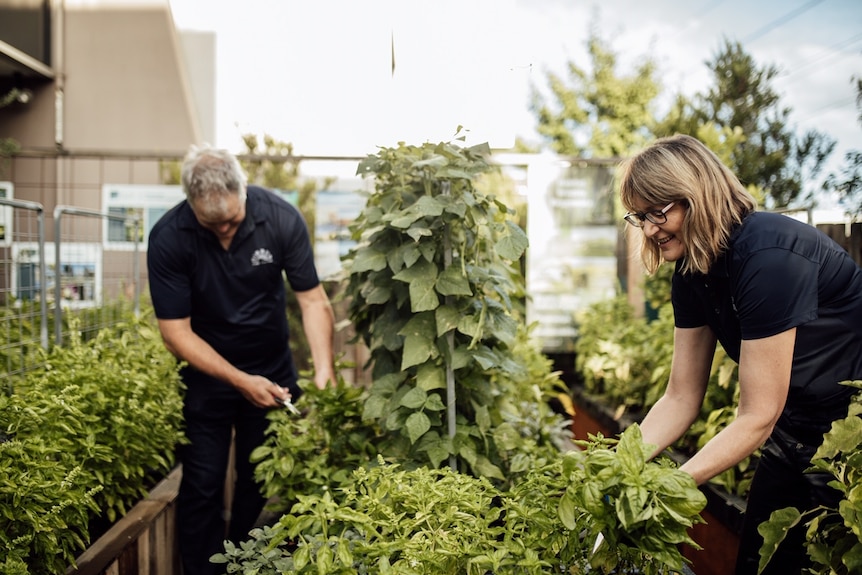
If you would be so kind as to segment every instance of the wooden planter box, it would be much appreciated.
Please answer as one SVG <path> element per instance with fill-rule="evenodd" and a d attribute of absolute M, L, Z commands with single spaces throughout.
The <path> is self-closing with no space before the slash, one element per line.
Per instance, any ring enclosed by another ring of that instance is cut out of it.
<path fill-rule="evenodd" d="M 707 506 L 701 514 L 706 523 L 694 526 L 690 531 L 691 537 L 704 549 L 696 550 L 684 545 L 681 552 L 692 562 L 692 571 L 698 575 L 726 575 L 733 572 L 737 555 L 745 505 L 744 500 L 726 492 L 718 486 L 707 484 L 700 487 L 707 499 Z M 588 397 L 580 386 L 574 385 L 571 389 L 575 412 L 572 423 L 572 431 L 576 440 L 588 440 L 590 435 L 601 434 L 606 437 L 615 436 L 637 420 L 627 414 L 618 419 L 614 418 L 614 410 L 597 399 Z"/>
<path fill-rule="evenodd" d="M 150 492 L 147 497 L 139 502 L 76 559 L 77 566 L 69 569 L 65 575 L 177 575 L 181 573 L 175 526 L 175 502 L 181 477 L 181 470 L 178 466 Z"/>

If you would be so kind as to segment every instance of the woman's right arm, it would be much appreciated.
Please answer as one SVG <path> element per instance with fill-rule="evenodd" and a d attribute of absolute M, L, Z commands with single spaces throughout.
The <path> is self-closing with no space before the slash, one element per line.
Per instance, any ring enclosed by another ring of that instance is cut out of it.
<path fill-rule="evenodd" d="M 664 394 L 653 406 L 640 424 L 644 442 L 658 446 L 651 456 L 656 456 L 681 437 L 698 417 L 705 394 L 716 345 L 716 338 L 710 327 L 702 326 L 694 328 L 675 328 L 673 356 L 668 384 Z"/>

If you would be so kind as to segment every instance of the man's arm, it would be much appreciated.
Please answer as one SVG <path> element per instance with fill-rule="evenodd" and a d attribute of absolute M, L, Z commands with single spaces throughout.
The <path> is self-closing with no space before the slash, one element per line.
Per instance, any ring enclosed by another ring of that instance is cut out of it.
<path fill-rule="evenodd" d="M 770 337 L 753 340 L 742 340 L 739 369 L 740 398 L 736 418 L 680 468 L 693 476 L 698 485 L 738 463 L 762 445 L 771 433 L 784 408 L 788 393 L 796 333 L 796 327 Z"/>
<path fill-rule="evenodd" d="M 165 347 L 177 358 L 186 362 L 197 370 L 227 383 L 239 390 L 246 399 L 258 407 L 275 407 L 279 405 L 275 399 L 283 400 L 289 397 L 291 393 L 262 376 L 249 374 L 234 367 L 191 329 L 190 318 L 169 319 L 159 319 L 158 323 Z"/>
<path fill-rule="evenodd" d="M 698 416 L 705 394 L 717 339 L 709 327 L 703 326 L 695 328 L 675 328 L 673 357 L 668 384 L 664 394 L 653 406 L 640 424 L 644 442 L 658 446 L 652 456 L 657 455 L 683 435 Z"/>
<path fill-rule="evenodd" d="M 323 389 L 329 384 L 335 385 L 336 379 L 334 369 L 333 343 L 334 325 L 334 313 L 327 295 L 322 284 L 307 291 L 295 292 L 302 316 L 303 327 L 310 349 L 314 370 L 314 382 L 318 389 Z"/>

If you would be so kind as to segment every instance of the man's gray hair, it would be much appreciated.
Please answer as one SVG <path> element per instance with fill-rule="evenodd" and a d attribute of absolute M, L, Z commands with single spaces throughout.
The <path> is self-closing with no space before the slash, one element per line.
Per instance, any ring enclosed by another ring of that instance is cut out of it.
<path fill-rule="evenodd" d="M 236 157 L 226 150 L 214 148 L 208 145 L 200 146 L 192 145 L 189 150 L 184 160 L 181 171 L 181 178 L 183 190 L 188 200 L 196 204 L 202 199 L 211 200 L 222 199 L 229 194 L 238 194 L 241 201 L 245 201 L 247 178 Z"/>

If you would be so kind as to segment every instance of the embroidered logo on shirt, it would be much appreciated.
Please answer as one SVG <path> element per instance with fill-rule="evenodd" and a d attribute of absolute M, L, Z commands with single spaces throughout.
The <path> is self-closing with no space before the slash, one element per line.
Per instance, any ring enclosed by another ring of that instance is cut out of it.
<path fill-rule="evenodd" d="M 271 253 L 268 249 L 264 248 L 260 248 L 255 250 L 251 258 L 251 266 L 258 266 L 264 264 L 269 264 L 273 263 L 273 257 Z"/>

